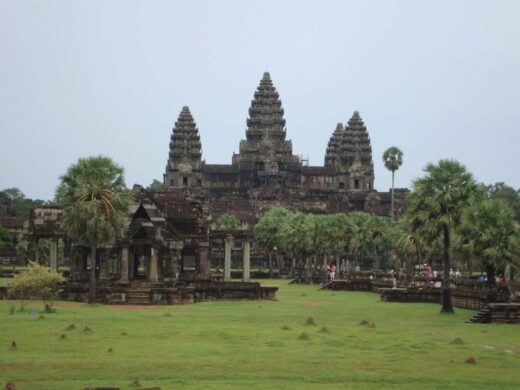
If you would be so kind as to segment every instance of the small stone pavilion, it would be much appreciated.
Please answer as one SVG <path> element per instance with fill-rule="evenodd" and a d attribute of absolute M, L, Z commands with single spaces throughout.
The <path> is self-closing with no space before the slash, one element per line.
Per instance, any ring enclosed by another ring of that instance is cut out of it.
<path fill-rule="evenodd" d="M 223 238 L 225 245 L 225 257 L 223 273 L 212 272 L 209 254 L 209 229 L 200 203 L 191 199 L 181 192 L 151 193 L 136 185 L 133 190 L 134 201 L 130 208 L 124 233 L 116 241 L 99 247 L 95 264 L 98 283 L 97 300 L 111 304 L 165 304 L 188 303 L 220 299 L 274 299 L 277 287 L 263 287 L 258 283 L 250 281 L 250 244 L 253 234 L 249 231 L 230 231 L 217 233 L 215 239 Z M 32 247 L 36 249 L 40 240 L 51 239 L 51 268 L 58 269 L 57 241 L 62 238 L 69 244 L 66 251 L 70 256 L 70 273 L 67 284 L 62 294 L 64 299 L 84 301 L 87 296 L 91 261 L 89 248 L 67 238 L 62 219 L 62 209 L 42 206 L 31 211 L 30 226 Z M 243 242 L 243 266 L 242 281 L 231 281 L 231 246 L 235 237 Z M 34 259 L 38 261 L 37 255 L 38 251 L 34 249 Z"/>

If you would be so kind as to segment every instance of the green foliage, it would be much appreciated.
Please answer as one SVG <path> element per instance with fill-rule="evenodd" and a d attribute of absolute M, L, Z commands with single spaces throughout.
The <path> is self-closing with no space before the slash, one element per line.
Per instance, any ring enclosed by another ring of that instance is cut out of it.
<path fill-rule="evenodd" d="M 384 217 L 378 217 L 362 212 L 356 212 L 348 214 L 343 213 L 322 215 L 294 213 L 282 208 L 274 208 L 265 214 L 255 227 L 255 240 L 266 249 L 271 251 L 275 246 L 282 252 L 296 259 L 306 260 L 311 256 L 343 256 L 347 254 L 358 260 L 369 258 L 377 260 L 393 249 L 395 242 L 391 233 L 394 228 L 389 219 Z"/>
<path fill-rule="evenodd" d="M 108 157 L 96 156 L 97 157 L 80 158 L 77 163 L 70 166 L 65 174 L 60 177 L 61 182 L 56 191 L 56 198 L 64 213 L 64 219 L 74 237 L 87 245 L 95 245 L 112 240 L 119 234 L 123 226 L 131 198 L 131 194 L 126 190 L 122 167 L 118 165 Z"/>
<path fill-rule="evenodd" d="M 282 246 L 281 237 L 280 233 L 283 225 L 292 214 L 290 211 L 282 207 L 273 207 L 267 212 L 261 218 L 254 228 L 255 241 L 262 247 L 270 251 L 272 251 L 274 247 L 281 248 Z"/>
<path fill-rule="evenodd" d="M 506 265 L 511 263 L 520 264 L 519 260 L 520 256 L 520 234 L 513 210 L 500 200 L 490 199 L 477 203 L 466 210 L 463 216 L 463 221 L 457 235 L 455 242 L 455 248 L 456 252 L 466 258 L 475 257 L 496 267 L 500 267 L 505 268 Z"/>
<path fill-rule="evenodd" d="M 9 232 L 6 228 L 1 225 L 0 226 L 0 248 L 3 248 L 7 246 L 11 243 L 11 236 Z"/>
<path fill-rule="evenodd" d="M 477 185 L 472 176 L 463 165 L 454 160 L 440 160 L 438 164 L 428 164 L 425 169 L 427 175 L 413 182 L 413 189 L 408 198 L 408 219 L 412 232 L 422 236 L 426 240 L 434 241 L 442 237 L 444 250 L 443 260 L 444 264 L 443 287 L 443 306 L 441 313 L 452 313 L 450 278 L 451 259 L 449 255 L 451 238 L 455 230 L 460 226 L 463 212 L 478 198 L 479 193 Z"/>
<path fill-rule="evenodd" d="M 493 199 L 501 200 L 513 210 L 515 218 L 520 223 L 520 190 L 516 190 L 502 182 L 498 182 L 485 188 L 485 193 L 488 198 Z"/>
<path fill-rule="evenodd" d="M 42 266 L 36 263 L 30 262 L 29 267 L 26 271 L 20 273 L 14 277 L 9 286 L 9 294 L 14 297 L 24 300 L 31 299 L 40 299 L 47 301 L 55 299 L 59 291 L 59 285 L 65 281 L 61 274 L 51 271 L 48 267 Z"/>
<path fill-rule="evenodd" d="M 213 225 L 212 223 L 212 229 L 215 230 L 237 230 L 241 228 L 241 223 L 234 215 L 226 213 L 222 215 L 221 215 Z"/>
<path fill-rule="evenodd" d="M 111 159 L 103 156 L 80 158 L 77 163 L 70 166 L 64 175 L 60 177 L 61 182 L 56 190 L 56 199 L 63 210 L 64 220 L 73 238 L 91 247 L 90 287 L 89 298 L 90 303 L 95 303 L 96 278 L 95 273 L 96 251 L 99 244 L 114 241 L 121 233 L 124 225 L 132 195 L 126 189 L 123 173 L 125 171 Z"/>
<path fill-rule="evenodd" d="M 164 190 L 164 187 L 162 182 L 156 179 L 153 179 L 152 183 L 147 187 L 146 186 L 146 190 L 153 192 L 160 192 Z"/>
<path fill-rule="evenodd" d="M 12 215 L 19 217 L 28 218 L 31 207 L 32 208 L 50 204 L 52 203 L 50 202 L 38 199 L 34 200 L 29 198 L 26 198 L 24 193 L 20 189 L 16 188 L 8 188 L 0 191 L 0 195 L 5 198 L 9 201 L 9 210 Z"/>
<path fill-rule="evenodd" d="M 438 164 L 428 164 L 425 169 L 427 175 L 413 181 L 413 189 L 408 198 L 408 218 L 412 231 L 420 234 L 429 239 L 437 239 L 446 231 L 451 232 L 460 225 L 463 212 L 478 196 L 478 189 L 471 173 L 468 172 L 464 166 L 454 160 L 440 160 Z"/>
<path fill-rule="evenodd" d="M 382 159 L 386 168 L 391 171 L 394 172 L 399 169 L 403 162 L 403 153 L 398 147 L 393 146 L 387 149 L 386 149 L 382 157 Z"/>

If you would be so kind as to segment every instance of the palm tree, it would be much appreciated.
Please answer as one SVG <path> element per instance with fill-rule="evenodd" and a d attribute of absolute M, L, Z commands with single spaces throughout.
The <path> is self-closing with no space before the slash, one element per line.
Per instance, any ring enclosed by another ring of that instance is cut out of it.
<path fill-rule="evenodd" d="M 520 250 L 520 232 L 515 220 L 515 215 L 513 210 L 500 200 L 490 199 L 476 204 L 464 212 L 462 225 L 457 235 L 456 246 L 457 251 L 467 256 L 479 258 L 485 264 L 488 281 L 488 287 L 495 288 L 495 272 L 498 267 L 506 269 L 519 260 Z"/>
<path fill-rule="evenodd" d="M 471 203 L 477 191 L 477 186 L 472 176 L 463 165 L 454 160 L 440 160 L 437 165 L 429 163 L 425 169 L 427 175 L 413 181 L 413 189 L 408 198 L 408 219 L 412 232 L 418 232 L 426 236 L 426 238 L 432 241 L 440 237 L 443 239 L 444 261 L 442 313 L 454 313 L 451 299 L 450 272 L 451 265 L 450 256 L 450 239 L 453 232 L 461 223 L 462 213 Z"/>
<path fill-rule="evenodd" d="M 395 171 L 399 169 L 403 162 L 403 153 L 398 147 L 392 146 L 386 150 L 383 154 L 382 159 L 386 168 L 392 172 L 392 177 L 391 200 L 391 217 L 392 221 L 395 221 L 394 214 L 394 179 Z"/>
<path fill-rule="evenodd" d="M 123 173 L 125 171 L 110 158 L 101 156 L 80 158 L 77 163 L 70 166 L 65 174 L 60 177 L 61 182 L 56 190 L 56 198 L 59 204 L 63 209 L 64 219 L 73 237 L 83 244 L 89 246 L 91 252 L 89 298 L 90 303 L 95 303 L 96 279 L 96 253 L 98 244 L 110 242 L 120 235 L 128 209 L 131 195 L 126 189 Z"/>

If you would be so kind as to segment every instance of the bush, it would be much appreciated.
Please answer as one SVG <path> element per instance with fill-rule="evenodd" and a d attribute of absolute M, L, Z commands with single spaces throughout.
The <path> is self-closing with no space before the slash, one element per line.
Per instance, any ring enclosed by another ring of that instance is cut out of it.
<path fill-rule="evenodd" d="M 36 263 L 30 262 L 27 270 L 15 276 L 9 286 L 9 293 L 12 297 L 17 298 L 22 300 L 21 305 L 23 311 L 25 300 L 34 299 L 40 299 L 44 300 L 45 310 L 48 313 L 53 312 L 51 300 L 55 299 L 59 291 L 60 284 L 64 282 L 64 278 L 58 273 L 52 271 L 48 268 Z"/>

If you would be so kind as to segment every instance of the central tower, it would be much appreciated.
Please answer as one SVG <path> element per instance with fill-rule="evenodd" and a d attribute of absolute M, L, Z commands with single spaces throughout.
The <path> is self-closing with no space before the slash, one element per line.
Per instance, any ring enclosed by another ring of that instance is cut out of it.
<path fill-rule="evenodd" d="M 265 72 L 252 101 L 247 122 L 246 139 L 241 141 L 238 154 L 233 155 L 233 165 L 239 169 L 241 185 L 258 186 L 268 186 L 297 183 L 294 173 L 300 172 L 300 159 L 292 154 L 292 142 L 286 139 L 286 133 L 284 113 L 279 95 L 271 80 L 270 75 Z"/>

